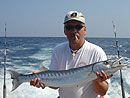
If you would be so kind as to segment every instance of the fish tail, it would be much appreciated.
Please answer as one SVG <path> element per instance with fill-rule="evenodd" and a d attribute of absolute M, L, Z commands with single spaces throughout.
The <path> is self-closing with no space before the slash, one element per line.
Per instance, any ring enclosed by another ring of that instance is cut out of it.
<path fill-rule="evenodd" d="M 23 75 L 12 70 L 8 70 L 11 76 L 11 79 L 13 79 L 12 84 L 13 86 L 11 92 L 15 90 L 21 83 L 22 85 L 22 82 L 21 82 L 16 78 L 21 75 Z"/>

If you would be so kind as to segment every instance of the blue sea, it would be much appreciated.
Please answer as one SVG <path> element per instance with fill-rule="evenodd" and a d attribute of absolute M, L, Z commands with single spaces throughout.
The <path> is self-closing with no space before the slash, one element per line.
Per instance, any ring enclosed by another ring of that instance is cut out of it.
<path fill-rule="evenodd" d="M 62 42 L 67 41 L 67 39 L 63 37 L 8 37 L 7 40 L 7 63 L 6 61 L 7 66 L 7 70 L 10 69 L 14 70 L 18 72 L 25 73 L 31 73 L 36 70 L 38 70 L 40 66 L 50 67 L 49 66 L 51 58 L 52 51 L 54 47 L 58 44 Z M 12 88 L 12 82 L 10 74 L 7 72 L 6 78 L 7 92 L 7 98 L 55 98 L 59 95 L 58 94 L 57 90 L 53 90 L 49 88 L 41 89 L 34 87 L 30 86 L 30 84 L 28 83 L 24 83 L 18 87 L 15 91 L 11 92 L 10 92 Z M 117 51 L 115 45 L 115 39 L 113 38 L 86 38 L 88 41 L 98 45 L 103 48 L 109 58 L 117 57 Z M 105 96 L 105 98 L 122 98 L 121 95 L 120 76 L 119 71 L 114 74 L 114 75 L 111 79 L 111 83 L 109 84 L 109 88 L 107 93 Z M 130 38 L 119 38 L 118 40 L 119 42 L 120 56 L 127 58 L 130 62 Z M 0 98 L 3 98 L 3 77 L 4 79 L 3 75 L 4 53 L 4 38 L 0 38 Z M 123 80 L 124 82 L 125 94 L 126 98 L 130 97 L 130 66 L 127 66 L 122 69 Z"/>

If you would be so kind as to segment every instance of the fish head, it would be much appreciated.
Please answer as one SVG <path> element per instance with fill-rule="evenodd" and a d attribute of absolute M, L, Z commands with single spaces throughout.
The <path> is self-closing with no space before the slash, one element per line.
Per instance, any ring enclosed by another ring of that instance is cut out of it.
<path fill-rule="evenodd" d="M 127 63 L 125 58 L 118 58 L 116 59 L 111 59 L 104 61 L 103 60 L 103 65 L 107 67 L 108 69 L 106 70 L 107 74 L 108 72 L 113 73 L 119 70 L 123 67 L 127 66 L 129 64 Z"/>

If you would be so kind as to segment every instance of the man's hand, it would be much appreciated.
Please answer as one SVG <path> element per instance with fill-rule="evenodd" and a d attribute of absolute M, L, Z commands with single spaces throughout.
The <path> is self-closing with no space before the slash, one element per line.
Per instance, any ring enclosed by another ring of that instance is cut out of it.
<path fill-rule="evenodd" d="M 37 86 L 35 87 L 40 88 L 40 86 L 43 90 L 45 87 L 45 85 L 44 84 L 40 82 L 40 78 L 34 78 L 36 79 L 32 79 L 30 82 L 31 87 L 32 86 Z M 58 87 L 53 87 L 49 86 L 49 88 L 56 89 L 60 88 Z M 40 73 L 38 71 L 34 71 L 33 74 Z"/>
<path fill-rule="evenodd" d="M 40 88 L 40 86 L 43 90 L 45 87 L 45 85 L 44 84 L 40 82 L 40 78 L 34 78 L 36 79 L 32 79 L 30 82 L 31 87 L 32 86 L 37 86 L 35 87 Z M 36 72 L 33 72 L 33 74 L 38 73 L 38 71 L 34 71 Z"/>
<path fill-rule="evenodd" d="M 108 83 L 105 81 L 113 76 L 112 74 L 108 76 L 106 74 L 103 70 L 101 71 L 102 77 L 99 72 L 96 72 L 97 77 L 98 78 L 94 80 L 93 83 L 94 89 L 96 93 L 102 96 L 104 96 L 106 93 L 108 89 Z"/>

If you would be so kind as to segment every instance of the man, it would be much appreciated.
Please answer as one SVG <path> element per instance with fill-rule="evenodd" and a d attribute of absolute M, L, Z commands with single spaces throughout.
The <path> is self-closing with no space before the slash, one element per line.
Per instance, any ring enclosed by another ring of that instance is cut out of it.
<path fill-rule="evenodd" d="M 57 45 L 53 51 L 50 67 L 50 70 L 67 70 L 73 68 L 84 66 L 107 59 L 105 52 L 98 46 L 95 45 L 85 40 L 84 35 L 85 37 L 86 32 L 85 19 L 82 13 L 75 11 L 69 11 L 65 17 L 64 24 L 64 34 L 67 36 L 68 42 L 60 43 L 62 44 Z M 101 72 L 101 76 L 99 72 L 96 73 L 97 77 L 97 79 L 86 84 L 87 85 L 67 87 L 59 88 L 59 94 L 60 98 L 95 98 L 99 95 L 104 96 L 106 93 L 108 89 L 108 84 L 106 80 L 112 76 L 113 75 L 107 76 L 103 70 Z M 37 79 L 33 79 L 30 83 L 31 85 L 36 86 L 37 86 L 38 83 L 43 89 L 44 87 L 44 83 L 40 83 L 40 79 L 38 77 Z M 55 89 L 57 88 L 55 87 L 49 87 Z"/>

